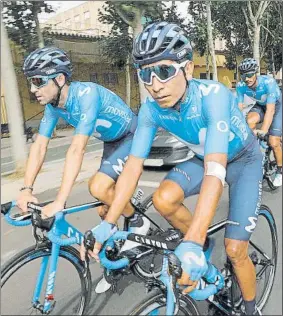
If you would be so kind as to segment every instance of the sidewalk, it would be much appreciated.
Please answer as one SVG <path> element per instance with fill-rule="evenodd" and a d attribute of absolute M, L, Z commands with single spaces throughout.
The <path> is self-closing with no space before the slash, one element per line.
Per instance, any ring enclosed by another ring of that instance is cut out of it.
<path fill-rule="evenodd" d="M 64 137 L 71 138 L 73 135 L 74 129 L 72 128 L 67 128 L 65 129 L 57 130 L 56 133 L 58 137 L 56 138 L 52 138 L 50 141 L 50 145 L 48 146 L 52 146 L 52 144 L 54 144 Z M 10 137 L 4 138 L 6 137 L 2 138 L 1 139 L 1 151 L 4 149 L 10 148 L 11 146 L 11 139 Z M 32 143 L 30 141 L 27 143 L 28 149 Z"/>
<path fill-rule="evenodd" d="M 62 159 L 44 163 L 42 168 L 36 180 L 34 187 L 34 193 L 38 194 L 48 190 L 60 187 L 63 171 L 65 159 Z M 19 193 L 19 189 L 23 186 L 23 177 L 17 177 L 13 174 L 5 177 L 1 177 L 1 203 L 3 203 L 16 199 Z M 88 179 L 99 169 L 102 154 L 102 150 L 99 151 L 93 152 L 85 154 L 81 170 L 77 178 L 76 183 L 86 181 L 86 187 Z M 65 134 L 66 142 L 70 138 L 73 132 L 72 130 L 70 131 L 62 131 L 61 135 Z M 50 141 L 50 145 L 55 142 L 59 140 L 59 138 Z"/>

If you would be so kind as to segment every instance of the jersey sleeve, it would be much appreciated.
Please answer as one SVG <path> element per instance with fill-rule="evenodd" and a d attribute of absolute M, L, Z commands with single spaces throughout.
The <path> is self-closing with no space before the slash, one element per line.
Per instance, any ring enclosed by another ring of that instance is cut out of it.
<path fill-rule="evenodd" d="M 47 104 L 45 107 L 44 115 L 43 116 L 40 123 L 39 130 L 39 134 L 46 137 L 51 138 L 52 134 L 53 131 L 57 123 L 59 118 L 56 114 L 51 104 Z"/>
<path fill-rule="evenodd" d="M 138 115 L 138 121 L 137 128 L 135 132 L 130 153 L 130 155 L 140 158 L 147 158 L 149 154 L 158 127 L 154 120 L 146 103 L 141 108 Z"/>
<path fill-rule="evenodd" d="M 212 90 L 207 96 L 203 98 L 203 103 L 204 115 L 206 119 L 207 125 L 207 129 L 205 142 L 204 155 L 216 153 L 221 153 L 228 154 L 229 139 L 230 131 L 231 111 L 231 107 L 232 97 L 228 91 L 224 87 L 220 86 L 218 93 Z"/>
<path fill-rule="evenodd" d="M 97 88 L 86 86 L 81 86 L 77 91 L 77 96 L 80 107 L 81 112 L 80 119 L 77 125 L 75 130 L 75 134 L 80 134 L 84 135 L 89 136 L 94 132 L 95 125 L 101 106 L 102 106 L 100 97 Z"/>
<path fill-rule="evenodd" d="M 244 101 L 244 94 L 239 84 L 239 82 L 236 87 L 236 91 L 238 104 L 243 103 Z"/>
<path fill-rule="evenodd" d="M 267 89 L 267 104 L 275 104 L 276 102 L 277 89 L 277 85 L 276 81 L 272 78 L 265 80 L 266 85 Z"/>

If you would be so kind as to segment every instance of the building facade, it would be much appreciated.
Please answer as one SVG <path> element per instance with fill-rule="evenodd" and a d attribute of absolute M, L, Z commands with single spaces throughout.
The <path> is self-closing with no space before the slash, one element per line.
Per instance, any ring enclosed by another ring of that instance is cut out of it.
<path fill-rule="evenodd" d="M 41 28 L 47 28 L 50 30 L 68 34 L 88 35 L 92 35 L 97 36 L 110 34 L 111 25 L 102 24 L 98 19 L 99 14 L 99 10 L 103 10 L 103 6 L 105 3 L 105 1 L 87 1 L 78 6 L 60 13 L 41 24 Z"/>

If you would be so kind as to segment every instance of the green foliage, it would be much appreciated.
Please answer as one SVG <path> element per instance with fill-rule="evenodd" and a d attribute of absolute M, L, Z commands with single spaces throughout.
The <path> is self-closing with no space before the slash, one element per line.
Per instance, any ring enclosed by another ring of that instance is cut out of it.
<path fill-rule="evenodd" d="M 6 25 L 9 38 L 22 47 L 29 51 L 34 49 L 38 47 L 38 43 L 39 41 L 36 29 L 36 23 L 37 17 L 40 12 L 44 12 L 49 13 L 54 12 L 51 6 L 44 1 L 3 1 L 2 6 L 2 11 L 3 21 Z"/>
<path fill-rule="evenodd" d="M 174 3 L 171 7 L 167 7 L 161 2 L 139 1 L 127 1 L 116 4 L 111 1 L 107 1 L 103 8 L 105 10 L 99 12 L 99 21 L 105 24 L 112 25 L 110 35 L 102 39 L 101 44 L 105 53 L 105 58 L 113 64 L 122 68 L 127 62 L 131 55 L 133 39 L 132 28 L 141 27 L 141 25 L 136 25 L 143 23 L 143 27 L 154 22 L 163 20 L 181 24 L 185 21 L 181 18 L 177 11 L 177 7 Z M 138 21 L 139 16 L 141 19 Z"/>
<path fill-rule="evenodd" d="M 226 49 L 225 53 L 226 57 L 226 65 L 228 69 L 235 69 L 237 66 L 236 56 L 250 56 L 251 52 L 251 46 L 248 37 L 247 29 L 244 16 L 239 2 L 227 1 L 212 2 L 212 17 L 215 28 L 216 28 L 220 38 L 224 39 L 226 42 Z"/>

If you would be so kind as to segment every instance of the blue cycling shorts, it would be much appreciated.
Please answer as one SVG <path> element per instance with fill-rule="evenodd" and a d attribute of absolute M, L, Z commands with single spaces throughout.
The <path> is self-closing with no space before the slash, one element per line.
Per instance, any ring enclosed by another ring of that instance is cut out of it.
<path fill-rule="evenodd" d="M 132 120 L 132 124 L 129 132 L 118 140 L 111 142 L 104 142 L 103 147 L 103 153 L 100 167 L 98 171 L 103 173 L 107 175 L 111 178 L 116 182 L 123 169 L 125 163 L 128 158 L 130 151 L 135 130 L 137 126 L 137 118 L 135 115 Z"/>
<path fill-rule="evenodd" d="M 225 238 L 248 241 L 256 225 L 259 209 L 261 204 L 262 184 L 263 173 L 262 162 L 262 155 L 258 143 L 254 137 L 253 142 L 237 157 L 227 165 L 226 180 L 229 186 L 229 211 L 228 220 L 225 232 Z M 199 194 L 204 174 L 204 162 L 196 157 L 177 165 L 169 172 L 165 179 L 173 181 L 181 187 L 184 192 L 185 197 Z"/>
<path fill-rule="evenodd" d="M 272 123 L 269 130 L 269 134 L 273 136 L 278 136 L 279 138 L 282 134 L 282 101 L 281 99 L 277 101 L 275 105 L 275 111 Z M 260 121 L 257 123 L 261 123 L 263 122 L 266 109 L 266 107 L 261 106 L 257 104 L 250 110 L 249 114 L 250 113 L 254 112 L 259 114 L 260 118 Z"/>

